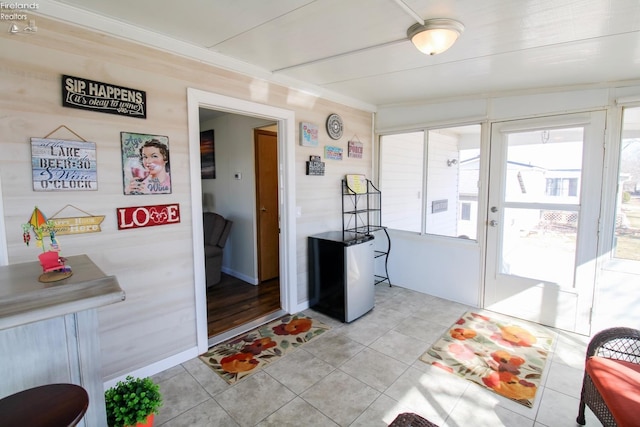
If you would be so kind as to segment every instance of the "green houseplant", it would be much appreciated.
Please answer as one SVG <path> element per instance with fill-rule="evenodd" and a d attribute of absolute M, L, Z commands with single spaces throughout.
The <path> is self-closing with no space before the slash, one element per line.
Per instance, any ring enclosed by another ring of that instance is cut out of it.
<path fill-rule="evenodd" d="M 105 392 L 105 398 L 107 418 L 107 422 L 110 427 L 149 426 L 153 426 L 153 418 L 162 404 L 162 398 L 159 387 L 149 378 L 135 378 L 128 375 L 124 381 L 119 381 L 116 385 Z"/>

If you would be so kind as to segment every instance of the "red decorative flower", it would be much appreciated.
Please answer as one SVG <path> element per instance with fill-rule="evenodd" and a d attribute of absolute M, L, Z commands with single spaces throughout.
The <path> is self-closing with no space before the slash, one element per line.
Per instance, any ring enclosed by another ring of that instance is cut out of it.
<path fill-rule="evenodd" d="M 454 371 L 451 367 L 441 364 L 440 362 L 434 361 L 433 363 L 432 361 L 432 366 L 434 366 L 442 369 L 450 373 L 453 373 Z"/>
<path fill-rule="evenodd" d="M 463 340 L 470 339 L 474 338 L 477 334 L 475 330 L 463 328 L 455 328 L 451 330 L 450 329 L 450 333 L 451 337 L 457 340 Z"/>
<path fill-rule="evenodd" d="M 491 353 L 491 357 L 498 363 L 497 371 L 505 371 L 515 375 L 521 374 L 520 373 L 519 367 L 526 362 L 524 359 L 518 356 L 513 355 L 503 350 L 499 350 Z"/>
<path fill-rule="evenodd" d="M 490 318 L 486 316 L 475 313 L 471 313 L 471 316 L 475 317 L 473 318 L 478 318 L 483 320 L 487 322 L 490 321 Z"/>
<path fill-rule="evenodd" d="M 253 369 L 258 365 L 258 361 L 253 358 L 253 354 L 249 353 L 239 353 L 234 355 L 226 357 L 221 360 L 220 364 L 223 370 L 230 373 L 238 373 L 245 372 L 249 371 Z"/>
<path fill-rule="evenodd" d="M 256 355 L 260 354 L 261 352 L 265 350 L 276 346 L 277 344 L 268 337 L 265 338 L 257 339 L 250 344 L 243 347 L 242 352 L 249 353 Z"/>
<path fill-rule="evenodd" d="M 273 330 L 276 335 L 295 335 L 306 332 L 311 329 L 312 323 L 311 319 L 305 318 L 301 318 L 292 320 L 288 323 L 284 323 L 273 327 Z"/>
<path fill-rule="evenodd" d="M 519 347 L 530 347 L 538 341 L 533 335 L 526 330 L 518 326 L 510 326 L 505 326 L 500 328 L 501 332 L 500 334 L 495 334 L 490 338 L 504 345 L 512 347 L 516 346 Z"/>
<path fill-rule="evenodd" d="M 495 371 L 482 379 L 485 385 L 503 396 L 516 400 L 532 399 L 535 395 L 536 391 L 536 386 L 530 382 L 520 379 L 515 375 L 508 372 L 495 372 Z"/>

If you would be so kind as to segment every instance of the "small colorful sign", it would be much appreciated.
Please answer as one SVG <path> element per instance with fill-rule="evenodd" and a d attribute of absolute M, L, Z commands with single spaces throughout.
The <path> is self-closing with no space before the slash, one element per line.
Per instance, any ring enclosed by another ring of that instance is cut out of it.
<path fill-rule="evenodd" d="M 325 146 L 325 151 L 324 155 L 325 159 L 338 160 L 342 160 L 343 156 L 343 150 L 341 147 L 331 146 Z"/>
<path fill-rule="evenodd" d="M 180 222 L 180 213 L 179 204 L 169 204 L 165 205 L 156 205 L 133 207 L 117 208 L 117 215 L 118 229 L 120 230 L 154 226 L 173 224 Z"/>
<path fill-rule="evenodd" d="M 63 235 L 80 234 L 98 232 L 102 231 L 100 226 L 106 216 L 83 216 L 81 217 L 54 218 L 50 218 L 54 225 L 54 229 L 56 230 L 56 235 Z"/>
<path fill-rule="evenodd" d="M 318 147 L 318 126 L 312 123 L 304 122 L 300 122 L 300 145 L 304 146 L 313 147 Z"/>
<path fill-rule="evenodd" d="M 98 189 L 97 179 L 96 144 L 91 142 L 40 138 L 31 138 L 32 173 L 33 191 L 90 191 Z"/>
<path fill-rule="evenodd" d="M 361 159 L 363 156 L 363 144 L 359 141 L 354 141 L 348 141 L 348 157 Z"/>

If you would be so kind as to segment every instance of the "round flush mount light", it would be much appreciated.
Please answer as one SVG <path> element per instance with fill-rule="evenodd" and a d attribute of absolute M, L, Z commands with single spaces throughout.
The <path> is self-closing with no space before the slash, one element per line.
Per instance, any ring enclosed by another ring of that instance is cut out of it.
<path fill-rule="evenodd" d="M 433 55 L 441 53 L 447 50 L 453 45 L 464 30 L 464 26 L 461 22 L 451 19 L 445 18 L 427 19 L 423 24 L 417 23 L 410 27 L 407 31 L 407 36 L 417 48 L 417 49 L 426 54 Z"/>

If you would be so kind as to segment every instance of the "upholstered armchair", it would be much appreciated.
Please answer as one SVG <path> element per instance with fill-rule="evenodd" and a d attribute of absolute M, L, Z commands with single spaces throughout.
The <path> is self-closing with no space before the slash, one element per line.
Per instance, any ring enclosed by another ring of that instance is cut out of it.
<path fill-rule="evenodd" d="M 206 282 L 207 288 L 220 282 L 221 278 L 221 273 L 223 250 L 226 242 L 233 222 L 216 213 L 206 211 L 203 215 L 204 245 Z"/>
<path fill-rule="evenodd" d="M 587 349 L 585 369 L 577 422 L 580 426 L 585 424 L 585 405 L 589 407 L 605 427 L 616 426 L 620 427 L 637 426 L 640 412 L 640 401 L 638 397 L 640 393 L 640 331 L 635 329 L 620 327 L 603 330 L 592 337 Z"/>

